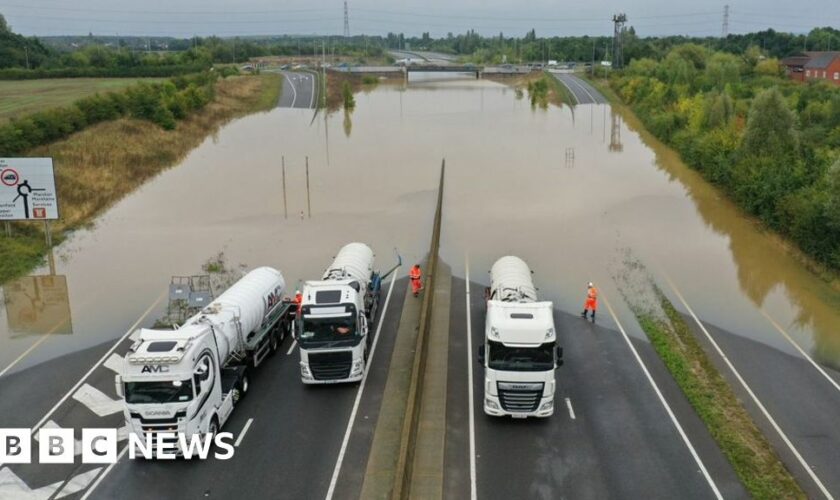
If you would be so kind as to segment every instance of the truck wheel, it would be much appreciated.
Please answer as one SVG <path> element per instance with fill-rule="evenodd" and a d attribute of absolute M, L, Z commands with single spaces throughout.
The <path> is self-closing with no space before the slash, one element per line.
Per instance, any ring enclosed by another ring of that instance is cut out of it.
<path fill-rule="evenodd" d="M 239 400 L 241 401 L 247 394 L 250 388 L 250 384 L 249 375 L 247 371 L 244 372 L 238 384 L 238 388 L 240 395 Z"/>
<path fill-rule="evenodd" d="M 218 434 L 219 428 L 218 419 L 214 416 L 209 425 L 208 430 L 208 434 L 210 434 L 214 435 Z"/>
<path fill-rule="evenodd" d="M 281 343 L 280 334 L 276 332 L 280 329 L 273 331 L 269 334 L 269 344 L 270 354 L 273 355 L 278 351 L 280 342 Z"/>

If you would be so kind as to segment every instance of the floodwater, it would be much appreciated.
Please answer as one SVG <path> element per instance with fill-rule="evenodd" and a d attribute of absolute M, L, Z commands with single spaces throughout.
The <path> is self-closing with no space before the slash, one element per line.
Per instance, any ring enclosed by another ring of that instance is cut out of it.
<path fill-rule="evenodd" d="M 763 233 L 670 152 L 645 134 L 623 112 L 604 105 L 535 109 L 504 84 L 470 79 L 416 79 L 406 87 L 384 85 L 357 95 L 353 113 L 314 114 L 311 110 L 279 109 L 234 121 L 193 151 L 177 168 L 169 169 L 111 209 L 88 230 L 79 231 L 55 251 L 54 270 L 46 266 L 34 274 L 56 276 L 3 286 L 7 309 L 0 312 L 0 370 L 14 371 L 121 336 L 165 291 L 171 276 L 197 274 L 206 260 L 223 251 L 229 265 L 271 265 L 283 270 L 291 291 L 300 280 L 317 277 L 341 245 L 354 240 L 368 242 L 377 254 L 377 268 L 390 268 L 397 248 L 407 265 L 421 259 L 427 250 L 441 161 L 446 158 L 446 182 L 441 253 L 456 275 L 464 277 L 468 258 L 470 278 L 486 284 L 491 263 L 504 254 L 518 254 L 531 265 L 542 297 L 573 313 L 581 309 L 586 281 L 596 281 L 632 334 L 640 335 L 612 280 L 628 256 L 645 264 L 668 294 L 667 275 L 703 320 L 791 353 L 792 349 L 767 318 L 777 322 L 791 337 L 823 363 L 840 366 L 840 295 L 799 264 L 776 239 Z M 45 299 L 30 300 L 33 289 L 46 283 Z M 155 307 L 149 317 L 160 315 L 166 300 Z M 283 158 L 285 162 L 286 201 L 284 209 Z M 306 158 L 309 164 L 309 200 L 307 196 Z"/>

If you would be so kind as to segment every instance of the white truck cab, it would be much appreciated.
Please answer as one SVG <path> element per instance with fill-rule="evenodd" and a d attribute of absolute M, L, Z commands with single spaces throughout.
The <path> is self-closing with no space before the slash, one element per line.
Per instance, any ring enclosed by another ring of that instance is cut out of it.
<path fill-rule="evenodd" d="M 485 369 L 484 398 L 484 412 L 492 416 L 510 416 L 515 418 L 548 417 L 554 414 L 555 369 L 562 365 L 562 350 L 557 344 L 552 302 L 537 302 L 536 290 L 531 279 L 531 272 L 526 263 L 517 257 L 507 256 L 497 260 L 491 271 L 491 286 L 487 291 L 487 305 L 484 345 L 479 346 L 479 361 Z"/>

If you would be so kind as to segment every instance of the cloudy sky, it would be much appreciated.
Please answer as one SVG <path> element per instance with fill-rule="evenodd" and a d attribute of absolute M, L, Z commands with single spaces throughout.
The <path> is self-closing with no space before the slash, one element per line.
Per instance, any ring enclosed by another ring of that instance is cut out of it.
<path fill-rule="evenodd" d="M 474 29 L 484 34 L 520 35 L 533 27 L 541 35 L 602 35 L 612 33 L 611 15 L 618 12 L 626 12 L 630 23 L 640 35 L 717 35 L 721 33 L 725 0 L 721 2 L 702 0 L 533 0 L 516 2 L 504 0 L 348 0 L 351 34 L 384 34 L 390 31 L 415 35 L 428 30 L 434 37 Z M 89 32 L 101 35 L 162 35 L 183 36 L 215 34 L 221 36 L 271 34 L 341 34 L 343 30 L 343 0 L 0 0 L 0 11 L 15 31 L 30 35 L 85 34 Z M 804 0 L 800 3 L 780 0 L 733 0 L 730 4 L 729 32 L 736 33 L 755 31 L 771 27 L 779 31 L 802 33 L 815 26 L 840 26 L 840 0 Z"/>

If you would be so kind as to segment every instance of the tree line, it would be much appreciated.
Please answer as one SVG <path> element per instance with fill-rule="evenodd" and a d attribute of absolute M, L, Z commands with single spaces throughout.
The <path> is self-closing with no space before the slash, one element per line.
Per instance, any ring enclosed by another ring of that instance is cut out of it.
<path fill-rule="evenodd" d="M 633 60 L 625 70 L 613 73 L 610 83 L 622 99 L 630 105 L 649 130 L 660 139 L 679 151 L 685 162 L 728 193 L 739 205 L 775 230 L 796 242 L 800 248 L 820 262 L 840 270 L 840 87 L 824 81 L 800 83 L 787 80 L 778 59 L 769 56 L 754 45 L 738 55 L 693 44 L 685 44 L 673 48 L 662 58 L 642 58 Z"/>

